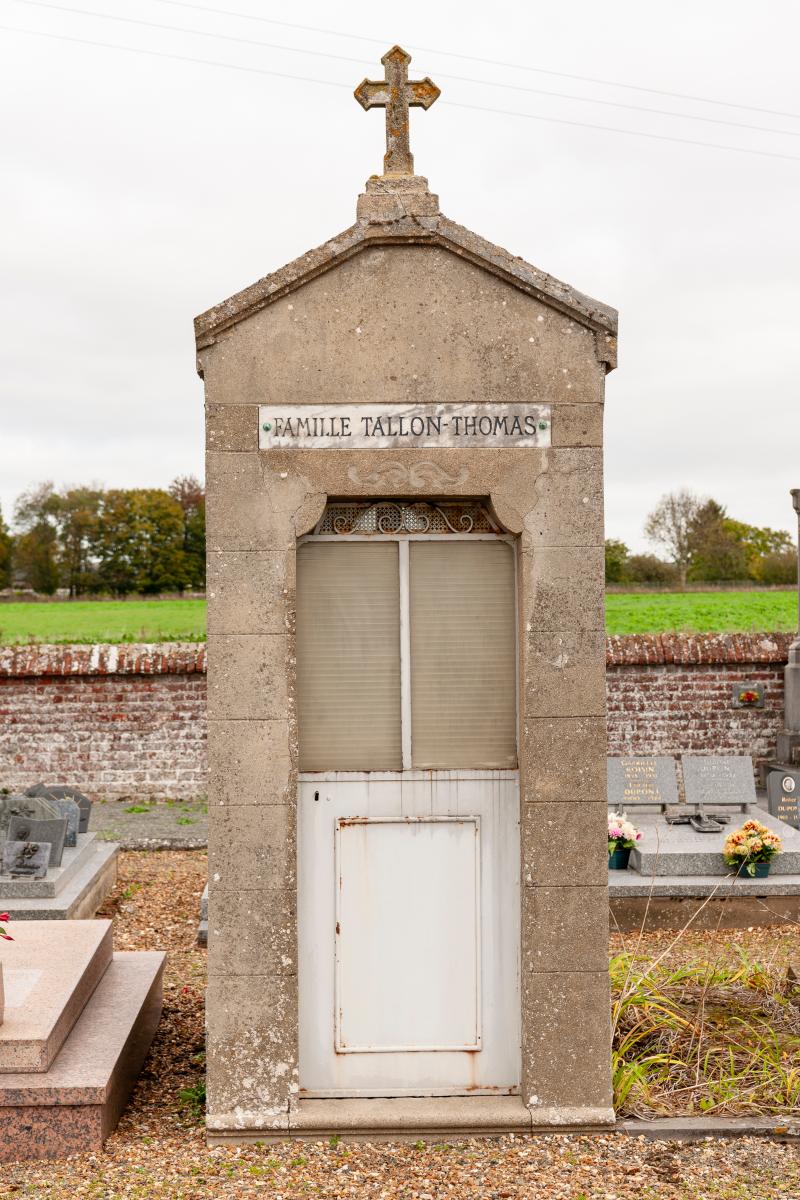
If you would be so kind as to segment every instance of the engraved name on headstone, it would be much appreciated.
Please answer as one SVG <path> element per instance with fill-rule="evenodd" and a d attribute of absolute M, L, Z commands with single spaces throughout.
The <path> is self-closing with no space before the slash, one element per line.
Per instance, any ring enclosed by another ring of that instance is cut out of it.
<path fill-rule="evenodd" d="M 756 794 L 752 760 L 749 756 L 681 755 L 686 804 L 710 806 L 715 804 L 756 806 Z"/>
<path fill-rule="evenodd" d="M 781 765 L 770 770 L 767 777 L 768 804 L 770 813 L 796 828 L 800 828 L 800 768 L 785 767 Z"/>
<path fill-rule="evenodd" d="M 608 805 L 616 811 L 624 811 L 627 805 L 638 805 L 651 804 L 655 806 L 674 805 L 678 803 L 678 794 L 674 759 L 669 756 L 609 758 L 607 779 Z"/>
<path fill-rule="evenodd" d="M 465 448 L 514 448 L 549 447 L 551 443 L 551 407 L 545 404 L 486 403 L 404 405 L 384 404 L 261 406 L 259 410 L 259 449 L 371 449 L 460 447 Z"/>
<path fill-rule="evenodd" d="M 7 840 L 3 843 L 0 858 L 0 873 L 15 878 L 45 879 L 47 873 L 51 847 L 46 843 Z"/>
<path fill-rule="evenodd" d="M 13 816 L 9 824 L 8 842 L 34 842 L 50 844 L 50 853 L 48 866 L 52 868 L 61 866 L 67 829 L 67 819 L 61 817 L 45 820 L 34 820 L 20 816 Z"/>

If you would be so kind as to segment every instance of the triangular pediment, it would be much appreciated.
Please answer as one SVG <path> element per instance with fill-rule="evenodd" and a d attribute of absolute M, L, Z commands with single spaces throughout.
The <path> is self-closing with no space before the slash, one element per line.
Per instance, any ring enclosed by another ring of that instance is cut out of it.
<path fill-rule="evenodd" d="M 438 213 L 433 216 L 404 217 L 391 223 L 360 221 L 322 245 L 308 252 L 195 318 L 196 348 L 202 349 L 212 344 L 219 334 L 364 251 L 376 246 L 412 244 L 439 247 L 482 268 L 543 303 L 563 313 L 594 332 L 598 358 L 610 371 L 616 364 L 617 311 L 595 300 Z"/>

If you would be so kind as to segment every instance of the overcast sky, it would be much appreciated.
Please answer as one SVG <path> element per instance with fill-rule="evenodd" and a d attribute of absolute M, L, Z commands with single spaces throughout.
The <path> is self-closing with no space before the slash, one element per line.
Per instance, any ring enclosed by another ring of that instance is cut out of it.
<path fill-rule="evenodd" d="M 0 0 L 0 96 L 4 134 L 0 161 L 1 395 L 0 502 L 7 518 L 18 493 L 35 482 L 165 485 L 177 474 L 202 473 L 202 386 L 194 371 L 193 316 L 350 225 L 365 178 L 382 166 L 383 114 L 362 112 L 350 93 L 363 76 L 380 77 L 379 56 L 396 40 L 413 54 L 412 77 L 431 76 L 443 90 L 439 103 L 412 116 L 412 150 L 448 216 L 620 311 L 620 364 L 606 385 L 607 533 L 641 549 L 643 518 L 661 494 L 682 485 L 719 499 L 742 521 L 793 529 L 789 487 L 800 486 L 800 91 L 800 7 L 795 0 L 678 0 L 657 6 L 636 0 L 464 3 L 409 0 L 395 6 L 298 0 L 291 5 L 257 0 L 75 0 L 75 6 Z M 238 65 L 236 70 L 154 54 Z"/>

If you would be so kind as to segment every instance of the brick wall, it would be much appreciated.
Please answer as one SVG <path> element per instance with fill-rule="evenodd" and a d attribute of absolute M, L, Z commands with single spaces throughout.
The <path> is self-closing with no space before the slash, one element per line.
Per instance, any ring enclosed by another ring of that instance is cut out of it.
<path fill-rule="evenodd" d="M 0 786 L 23 789 L 40 779 L 73 782 L 94 797 L 136 796 L 190 798 L 206 793 L 205 715 L 205 646 L 190 644 L 161 645 L 0 647 Z M 783 676 L 791 635 L 670 635 L 613 637 L 607 641 L 609 748 L 610 755 L 694 752 L 749 754 L 756 759 L 771 755 L 782 722 Z M 732 684 L 763 682 L 767 704 L 763 710 L 735 709 L 732 704 Z"/>

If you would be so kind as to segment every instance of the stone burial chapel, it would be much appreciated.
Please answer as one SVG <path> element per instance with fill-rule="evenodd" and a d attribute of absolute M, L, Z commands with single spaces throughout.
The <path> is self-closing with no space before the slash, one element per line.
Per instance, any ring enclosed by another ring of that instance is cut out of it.
<path fill-rule="evenodd" d="M 352 227 L 196 318 L 198 368 L 205 384 L 207 428 L 210 821 L 207 1129 L 211 1142 L 290 1136 L 436 1134 L 605 1126 L 612 1121 L 609 1016 L 602 431 L 604 380 L 615 361 L 616 313 L 444 217 L 409 151 L 409 107 L 429 107 L 439 94 L 431 80 L 408 80 L 409 55 L 396 46 L 382 58 L 386 79 L 357 88 L 360 104 L 386 108 L 387 146 L 383 174 L 369 178 Z"/>

